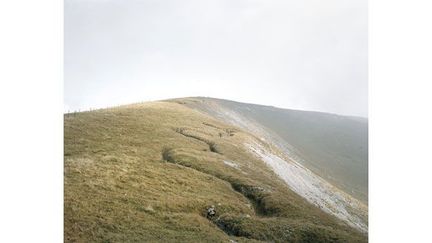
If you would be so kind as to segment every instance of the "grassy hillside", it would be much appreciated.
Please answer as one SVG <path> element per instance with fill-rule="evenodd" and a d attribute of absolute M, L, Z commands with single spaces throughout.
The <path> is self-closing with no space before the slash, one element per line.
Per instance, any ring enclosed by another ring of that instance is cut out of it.
<path fill-rule="evenodd" d="M 231 123 L 235 124 L 239 123 L 239 119 L 245 118 L 249 121 L 248 128 L 254 125 L 264 128 L 272 135 L 272 142 L 279 140 L 283 146 L 288 145 L 293 153 L 294 151 L 302 164 L 341 189 L 367 204 L 368 196 L 368 122 L 365 118 L 341 116 L 327 113 L 283 109 L 274 107 L 242 103 L 226 100 L 207 98 L 191 98 L 182 100 L 190 106 L 216 117 L 232 118 L 238 116 Z"/>
<path fill-rule="evenodd" d="M 366 236 L 310 204 L 291 190 L 261 161 L 246 151 L 240 145 L 247 141 L 260 141 L 249 133 L 175 102 L 152 102 L 92 111 L 64 115 L 64 233 L 66 242 L 187 242 L 254 242 L 263 241 L 286 242 L 366 242 Z M 211 205 L 215 205 L 217 214 L 214 218 L 206 219 L 205 211 Z"/>

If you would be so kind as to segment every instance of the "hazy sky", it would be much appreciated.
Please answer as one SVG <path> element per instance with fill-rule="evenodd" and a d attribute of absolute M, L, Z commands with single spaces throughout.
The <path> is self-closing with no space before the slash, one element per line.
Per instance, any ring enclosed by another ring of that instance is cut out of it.
<path fill-rule="evenodd" d="M 144 101 L 187 96 L 207 96 L 295 109 L 314 110 L 367 117 L 367 51 L 367 0 L 213 0 L 65 0 L 65 111 L 102 107 Z"/>

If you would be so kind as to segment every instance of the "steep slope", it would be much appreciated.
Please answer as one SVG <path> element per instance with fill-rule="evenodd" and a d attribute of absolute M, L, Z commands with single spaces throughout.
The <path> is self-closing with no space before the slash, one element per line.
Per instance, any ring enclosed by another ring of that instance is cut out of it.
<path fill-rule="evenodd" d="M 264 141 L 247 131 L 195 110 L 177 102 L 153 102 L 65 115 L 64 136 L 65 159 L 64 164 L 64 180 L 65 242 L 161 242 L 229 242 L 233 240 L 240 242 L 268 241 L 283 242 L 367 242 L 366 235 L 333 216 L 316 207 L 292 189 L 286 183 L 264 159 L 270 154 L 288 160 L 278 147 Z M 215 205 L 217 215 L 207 220 L 205 212 L 210 205 Z M 247 145 L 255 146 L 254 152 Z"/>
<path fill-rule="evenodd" d="M 367 204 L 368 186 L 368 119 L 356 117 L 348 117 L 325 113 L 282 109 L 273 107 L 243 103 L 226 100 L 207 98 L 189 98 L 180 100 L 190 106 L 214 117 L 253 132 L 258 133 L 288 153 L 304 166 L 310 169 L 321 177 L 330 182 L 345 192 Z"/>

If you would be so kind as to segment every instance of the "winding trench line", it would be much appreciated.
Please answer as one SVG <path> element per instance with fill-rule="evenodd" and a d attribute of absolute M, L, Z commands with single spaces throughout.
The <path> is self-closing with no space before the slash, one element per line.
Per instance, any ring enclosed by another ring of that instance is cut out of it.
<path fill-rule="evenodd" d="M 186 129 L 184 128 L 176 128 L 175 131 L 176 132 L 186 137 L 195 139 L 202 142 L 206 143 L 209 147 L 209 150 L 212 152 L 217 153 L 222 155 L 222 154 L 219 149 L 218 149 L 216 144 L 212 141 L 206 139 L 198 136 L 196 135 L 186 133 Z"/>
<path fill-rule="evenodd" d="M 192 165 L 186 165 L 180 161 L 176 160 L 172 155 L 173 149 L 169 148 L 163 148 L 162 151 L 162 159 L 170 163 L 176 164 L 185 168 L 189 168 L 199 172 L 210 176 L 226 182 L 230 185 L 232 190 L 240 194 L 252 205 L 252 209 L 255 216 L 260 217 L 264 217 L 268 215 L 263 204 L 257 193 L 261 192 L 262 190 L 260 187 L 242 184 L 242 183 L 231 181 L 228 179 L 216 174 L 213 174 Z M 207 219 L 210 221 L 229 236 L 233 236 L 244 237 L 243 235 L 239 235 L 235 233 L 226 226 L 223 221 L 220 220 L 220 217 L 214 219 Z"/>

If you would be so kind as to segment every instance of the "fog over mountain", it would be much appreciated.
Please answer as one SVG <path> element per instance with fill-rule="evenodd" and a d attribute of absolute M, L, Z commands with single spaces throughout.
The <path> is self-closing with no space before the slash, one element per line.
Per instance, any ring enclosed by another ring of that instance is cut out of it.
<path fill-rule="evenodd" d="M 342 116 L 325 113 L 294 110 L 282 109 L 274 107 L 243 103 L 226 100 L 207 98 L 190 98 L 193 102 L 189 102 L 189 106 L 199 110 L 249 131 L 258 136 L 262 136 L 265 141 L 273 143 L 299 163 L 308 168 L 344 191 L 367 204 L 368 196 L 368 120 L 364 118 Z"/>
<path fill-rule="evenodd" d="M 134 102 L 192 96 L 207 96 L 294 109 L 322 111 L 326 112 L 367 117 L 367 0 L 330 0 L 325 2 L 316 0 L 294 1 L 248 1 L 244 0 L 200 1 L 196 0 L 172 1 L 135 0 L 131 1 L 109 0 L 65 0 L 65 111 L 103 107 Z"/>

